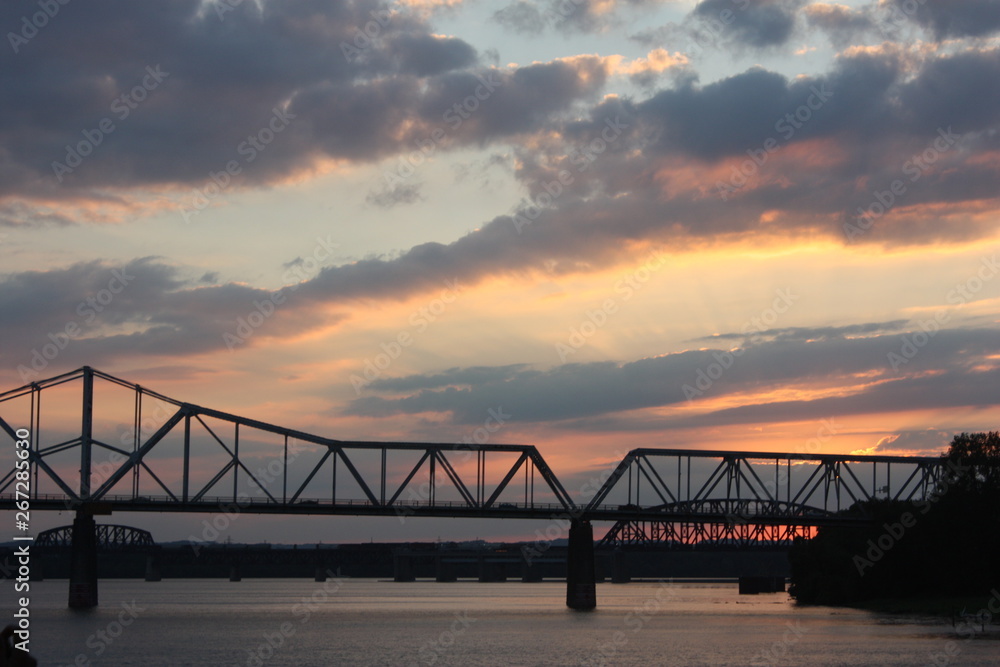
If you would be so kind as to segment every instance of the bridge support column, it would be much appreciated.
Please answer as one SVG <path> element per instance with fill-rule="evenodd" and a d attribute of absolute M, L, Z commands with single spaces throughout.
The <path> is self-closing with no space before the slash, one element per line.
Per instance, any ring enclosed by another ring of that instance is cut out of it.
<path fill-rule="evenodd" d="M 501 582 L 506 581 L 505 563 L 494 560 L 490 560 L 485 556 L 479 556 L 479 582 L 483 583 L 490 582 Z"/>
<path fill-rule="evenodd" d="M 522 549 L 521 558 L 521 562 L 522 582 L 526 583 L 533 582 L 542 582 L 542 577 L 539 566 L 526 549 Z"/>
<path fill-rule="evenodd" d="M 314 582 L 327 582 L 327 570 L 326 563 L 318 545 L 318 543 L 315 548 L 315 553 L 316 557 L 315 559 Z"/>
<path fill-rule="evenodd" d="M 627 561 L 627 554 L 619 548 L 615 548 L 611 555 L 611 579 L 612 583 L 629 583 L 631 579 Z"/>
<path fill-rule="evenodd" d="M 145 581 L 150 582 L 159 582 L 162 578 L 158 555 L 154 553 L 148 553 L 146 559 L 146 564 Z"/>
<path fill-rule="evenodd" d="M 91 608 L 98 606 L 97 543 L 97 534 L 96 525 L 93 515 L 78 510 L 72 526 L 71 541 L 71 560 L 68 604 L 70 608 Z"/>
<path fill-rule="evenodd" d="M 436 582 L 453 582 L 457 581 L 456 567 L 454 563 L 446 562 L 444 557 L 441 555 L 437 555 L 435 560 L 436 578 Z"/>
<path fill-rule="evenodd" d="M 409 553 L 398 551 L 394 553 L 394 582 L 411 582 L 415 581 L 415 577 L 413 573 L 413 568 L 412 557 Z"/>
<path fill-rule="evenodd" d="M 589 611 L 596 608 L 596 584 L 595 557 L 592 526 L 588 520 L 573 519 L 570 527 L 567 557 L 567 593 L 566 602 L 568 607 L 580 611 Z"/>

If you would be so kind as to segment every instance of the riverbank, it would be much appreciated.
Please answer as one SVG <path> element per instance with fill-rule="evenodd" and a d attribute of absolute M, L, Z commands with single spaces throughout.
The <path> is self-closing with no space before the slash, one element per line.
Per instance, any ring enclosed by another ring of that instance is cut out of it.
<path fill-rule="evenodd" d="M 992 595 L 936 596 L 923 596 L 908 598 L 882 598 L 846 603 L 838 606 L 864 610 L 876 613 L 930 616 L 951 619 L 959 618 L 964 614 L 968 616 L 978 616 L 981 612 L 985 612 L 1000 620 L 1000 592 L 994 590 Z"/>

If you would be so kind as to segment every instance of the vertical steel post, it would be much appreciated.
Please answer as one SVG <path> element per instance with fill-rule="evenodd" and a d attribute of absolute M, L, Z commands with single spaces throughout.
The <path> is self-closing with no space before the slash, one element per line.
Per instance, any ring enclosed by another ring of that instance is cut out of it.
<path fill-rule="evenodd" d="M 93 428 L 93 369 L 88 366 L 83 366 L 83 401 L 82 408 L 81 441 L 80 488 L 80 497 L 84 499 L 89 498 L 91 490 L 91 471 Z"/>
<path fill-rule="evenodd" d="M 182 494 L 183 502 L 187 502 L 189 498 L 190 461 L 190 415 L 186 413 L 185 417 L 184 440 L 183 465 L 183 478 L 182 482 L 183 486 Z"/>

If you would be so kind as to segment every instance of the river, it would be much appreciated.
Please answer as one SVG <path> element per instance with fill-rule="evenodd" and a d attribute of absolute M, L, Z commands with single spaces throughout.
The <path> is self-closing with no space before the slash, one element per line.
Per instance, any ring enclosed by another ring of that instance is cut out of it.
<path fill-rule="evenodd" d="M 83 612 L 66 609 L 67 581 L 55 580 L 31 583 L 31 648 L 41 665 L 176 665 L 326 667 L 334 665 L 450 666 L 503 665 L 969 665 L 997 664 L 999 644 L 978 632 L 971 640 L 958 635 L 949 621 L 879 615 L 847 608 L 796 608 L 785 593 L 739 597 L 735 584 L 648 582 L 598 585 L 598 610 L 586 614 L 564 608 L 564 583 L 394 582 L 332 577 L 323 583 L 291 579 L 203 580 L 101 580 L 99 608 Z"/>

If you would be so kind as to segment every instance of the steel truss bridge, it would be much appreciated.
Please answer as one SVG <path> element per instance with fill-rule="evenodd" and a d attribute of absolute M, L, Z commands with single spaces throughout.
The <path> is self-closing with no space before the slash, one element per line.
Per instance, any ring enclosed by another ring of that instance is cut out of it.
<path fill-rule="evenodd" d="M 96 525 L 97 546 L 101 551 L 149 550 L 156 546 L 150 532 L 144 530 L 121 525 L 107 524 Z M 72 526 L 63 526 L 39 533 L 34 541 L 35 547 L 48 548 L 72 548 Z"/>
<path fill-rule="evenodd" d="M 646 449 L 630 450 L 612 472 L 604 471 L 598 491 L 590 499 L 572 497 L 534 446 L 337 440 L 176 400 L 89 367 L 0 393 L 0 441 L 9 440 L 0 450 L 0 510 L 15 510 L 25 487 L 17 477 L 15 441 L 26 441 L 30 466 L 30 506 L 32 510 L 75 510 L 78 517 L 127 511 L 154 512 L 498 518 L 615 522 L 601 543 L 606 546 L 709 542 L 732 546 L 784 542 L 822 526 L 866 521 L 865 516 L 840 514 L 858 502 L 880 498 L 915 501 L 928 498 L 946 473 L 942 458 Z"/>

